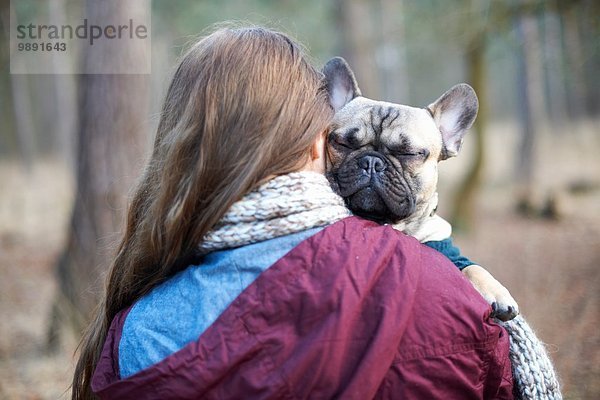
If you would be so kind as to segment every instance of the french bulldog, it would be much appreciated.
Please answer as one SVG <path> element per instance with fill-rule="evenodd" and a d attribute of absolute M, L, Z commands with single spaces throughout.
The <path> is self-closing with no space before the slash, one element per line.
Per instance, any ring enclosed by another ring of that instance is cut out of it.
<path fill-rule="evenodd" d="M 478 99 L 473 89 L 468 84 L 457 84 L 424 109 L 374 100 L 363 97 L 352 71 L 343 58 L 335 57 L 326 64 L 323 71 L 331 104 L 335 113 L 327 140 L 328 165 L 327 176 L 335 191 L 343 197 L 347 205 L 354 214 L 383 223 L 391 224 L 395 228 L 415 237 L 422 242 L 449 238 L 452 230 L 449 224 L 436 215 L 437 202 L 438 162 L 459 155 L 464 136 L 475 120 L 478 109 Z M 493 316 L 504 321 L 514 318 L 518 313 L 518 306 L 506 288 L 481 266 L 472 265 L 461 270 L 493 308 Z"/>

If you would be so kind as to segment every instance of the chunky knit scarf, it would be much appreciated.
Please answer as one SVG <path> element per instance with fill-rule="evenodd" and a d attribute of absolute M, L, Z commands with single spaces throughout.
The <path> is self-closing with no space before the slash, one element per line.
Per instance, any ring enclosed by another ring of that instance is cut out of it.
<path fill-rule="evenodd" d="M 205 254 L 212 251 L 241 246 L 322 226 L 326 226 L 351 215 L 342 198 L 333 192 L 327 180 L 323 175 L 311 172 L 298 172 L 275 177 L 248 194 L 233 205 L 213 230 L 206 235 L 204 240 L 199 246 L 200 253 Z M 513 371 L 515 399 L 527 400 L 547 400 L 562 399 L 556 374 L 544 346 L 524 319 L 520 316 L 508 322 L 498 322 L 508 331 L 510 338 L 510 357 Z"/>
<path fill-rule="evenodd" d="M 200 253 L 207 253 L 212 251 L 241 246 L 277 237 L 299 232 L 312 228 L 328 225 L 351 215 L 340 196 L 334 193 L 324 175 L 313 172 L 296 172 L 285 175 L 277 176 L 260 186 L 232 205 L 228 211 L 212 231 L 207 234 L 200 246 Z"/>
<path fill-rule="evenodd" d="M 532 329 L 522 316 L 517 316 L 512 320 L 505 322 L 495 320 L 509 332 L 510 343 L 510 357 L 513 371 L 515 399 L 532 400 L 557 400 L 562 399 L 559 383 L 555 370 L 544 345 L 537 337 Z"/>

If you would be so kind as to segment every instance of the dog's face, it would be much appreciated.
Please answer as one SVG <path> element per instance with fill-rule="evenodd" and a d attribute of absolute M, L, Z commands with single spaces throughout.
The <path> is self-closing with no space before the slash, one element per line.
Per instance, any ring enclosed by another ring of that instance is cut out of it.
<path fill-rule="evenodd" d="M 331 103 L 336 111 L 328 138 L 328 177 L 334 188 L 345 199 L 348 206 L 355 214 L 383 222 L 395 223 L 413 216 L 431 213 L 430 205 L 435 196 L 438 176 L 437 165 L 439 161 L 456 155 L 460 149 L 464 134 L 476 117 L 478 106 L 477 98 L 472 88 L 465 84 L 455 86 L 426 108 L 417 108 L 373 100 L 362 97 L 352 72 L 344 60 L 340 58 L 334 58 L 327 63 L 324 69 Z"/>
<path fill-rule="evenodd" d="M 438 131 L 431 117 L 426 110 L 357 97 L 336 113 L 328 138 L 328 158 L 330 162 L 329 176 L 334 179 L 339 194 L 344 197 L 349 207 L 355 214 L 385 222 L 395 222 L 406 218 L 416 212 L 417 206 L 431 197 L 436 192 L 437 178 L 437 164 L 442 151 L 442 142 Z"/>

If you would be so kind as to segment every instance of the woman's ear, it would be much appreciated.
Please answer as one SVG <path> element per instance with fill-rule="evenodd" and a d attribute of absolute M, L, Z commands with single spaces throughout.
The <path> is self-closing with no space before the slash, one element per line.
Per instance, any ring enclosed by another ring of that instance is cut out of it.
<path fill-rule="evenodd" d="M 324 131 L 319 135 L 313 144 L 311 150 L 311 160 L 315 160 L 319 158 L 324 157 L 325 147 L 325 139 L 327 135 L 327 131 Z"/>
<path fill-rule="evenodd" d="M 310 159 L 306 169 L 316 172 L 324 174 L 326 170 L 326 139 L 328 131 L 327 130 L 318 135 L 318 136 L 313 143 L 310 150 Z"/>

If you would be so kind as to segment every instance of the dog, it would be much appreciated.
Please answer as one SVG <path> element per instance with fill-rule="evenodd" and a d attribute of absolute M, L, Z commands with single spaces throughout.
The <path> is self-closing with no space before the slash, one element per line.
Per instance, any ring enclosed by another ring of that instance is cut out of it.
<path fill-rule="evenodd" d="M 475 120 L 478 110 L 478 99 L 473 89 L 468 84 L 459 84 L 453 87 L 426 108 L 418 108 L 375 100 L 363 97 L 352 71 L 344 59 L 337 57 L 327 62 L 323 70 L 331 105 L 335 113 L 327 140 L 327 176 L 334 190 L 343 197 L 347 205 L 354 214 L 382 223 L 390 224 L 395 228 L 424 242 L 449 238 L 451 233 L 451 226 L 436 214 L 437 202 L 438 162 L 459 155 L 465 134 Z M 471 265 L 461 270 L 492 307 L 494 317 L 504 321 L 512 319 L 519 313 L 517 304 L 506 288 L 481 266 Z"/>

